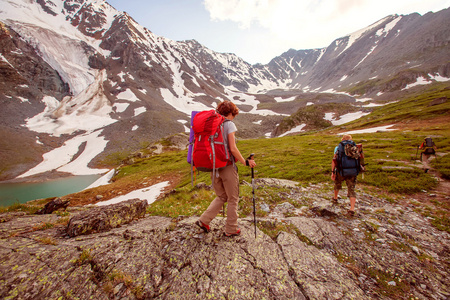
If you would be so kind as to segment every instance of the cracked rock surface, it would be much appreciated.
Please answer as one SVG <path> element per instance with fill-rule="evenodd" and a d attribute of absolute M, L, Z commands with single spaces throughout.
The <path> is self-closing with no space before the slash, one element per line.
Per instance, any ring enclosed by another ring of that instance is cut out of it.
<path fill-rule="evenodd" d="M 316 187 L 298 188 L 293 186 L 291 193 L 285 194 L 286 202 L 307 205 L 307 209 L 300 209 L 286 204 L 270 209 L 277 212 L 273 217 L 259 218 L 256 239 L 254 235 L 253 216 L 238 220 L 242 235 L 227 238 L 223 234 L 224 219 L 218 216 L 211 224 L 211 233 L 205 233 L 195 226 L 196 217 L 181 217 L 177 219 L 150 216 L 127 220 L 108 230 L 69 237 L 66 225 L 58 223 L 59 216 L 54 214 L 43 216 L 16 213 L 1 217 L 0 230 L 0 299 L 412 299 L 448 299 L 450 287 L 448 280 L 450 256 L 449 234 L 432 227 L 428 220 L 412 210 L 363 193 L 358 198 L 358 214 L 352 218 L 345 216 L 347 203 L 332 204 Z M 88 221 L 89 208 L 69 208 L 70 219 Z M 281 229 L 275 236 L 266 234 L 265 227 L 279 225 Z M 54 223 L 49 229 L 38 224 Z"/>

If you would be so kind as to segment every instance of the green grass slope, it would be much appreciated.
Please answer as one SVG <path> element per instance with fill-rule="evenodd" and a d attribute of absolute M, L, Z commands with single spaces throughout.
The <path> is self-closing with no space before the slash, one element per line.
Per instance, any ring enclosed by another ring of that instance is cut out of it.
<path fill-rule="evenodd" d="M 353 135 L 354 142 L 364 144 L 365 161 L 368 165 L 364 176 L 358 176 L 358 188 L 394 199 L 436 188 L 438 184 L 434 174 L 424 172 L 424 165 L 415 159 L 421 156 L 417 148 L 426 136 L 431 136 L 438 147 L 438 159 L 432 160 L 432 165 L 436 170 L 439 177 L 448 179 L 450 175 L 450 131 L 449 104 L 450 90 L 444 85 L 437 85 L 429 88 L 421 94 L 411 95 L 394 103 L 375 109 L 372 114 L 342 126 L 334 127 L 319 132 L 269 139 L 262 138 L 258 139 L 238 140 L 238 147 L 244 156 L 254 152 L 257 165 L 254 175 L 258 178 L 276 178 L 297 181 L 300 185 L 323 184 L 332 196 L 331 161 L 335 146 L 339 143 L 341 134 L 345 131 L 384 125 L 396 125 L 396 131 L 358 134 Z M 199 215 L 205 210 L 214 196 L 213 191 L 191 187 L 191 178 L 190 165 L 186 162 L 187 151 L 169 151 L 149 158 L 139 159 L 133 164 L 119 167 L 118 171 L 111 184 L 64 197 L 71 200 L 71 206 L 98 202 L 95 195 L 103 195 L 102 201 L 166 180 L 171 182 L 171 190 L 163 199 L 152 204 L 149 209 L 150 214 L 174 217 L 181 215 Z M 251 188 L 247 185 L 241 185 L 241 196 L 243 200 L 240 209 L 241 217 L 251 213 Z M 239 165 L 239 178 L 250 183 L 250 168 Z M 203 182 L 210 184 L 209 172 L 196 174 L 195 183 Z M 275 203 L 279 197 L 279 191 L 265 191 Z M 448 204 L 444 204 L 446 212 L 442 216 L 448 216 Z"/>

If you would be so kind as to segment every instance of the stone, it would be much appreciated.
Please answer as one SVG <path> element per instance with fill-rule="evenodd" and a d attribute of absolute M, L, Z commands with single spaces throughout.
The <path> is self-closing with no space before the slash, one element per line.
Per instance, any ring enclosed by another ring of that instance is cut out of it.
<path fill-rule="evenodd" d="M 264 203 L 260 203 L 259 205 L 261 210 L 262 210 L 268 213 L 270 212 L 270 206 L 268 204 Z"/>
<path fill-rule="evenodd" d="M 293 212 L 295 210 L 295 206 L 288 202 L 283 202 L 285 203 L 280 204 L 275 207 L 274 212 L 275 214 L 284 215 L 284 214 Z"/>
<path fill-rule="evenodd" d="M 338 215 L 341 211 L 341 209 L 336 205 L 335 205 L 330 201 L 324 200 L 320 200 L 322 201 L 317 201 L 312 204 L 311 210 L 317 214 L 323 217 L 325 216 L 329 216 L 333 217 Z"/>
<path fill-rule="evenodd" d="M 283 179 L 269 178 L 257 178 L 255 179 L 255 183 L 258 187 L 261 186 L 267 186 L 283 188 L 297 188 L 298 182 Z"/>
<path fill-rule="evenodd" d="M 111 229 L 130 222 L 135 219 L 143 217 L 145 214 L 148 204 L 146 200 L 132 199 L 130 200 L 111 205 L 93 208 L 76 216 L 75 216 L 70 219 L 65 232 L 71 237 L 88 234 L 95 232 L 107 231 Z"/>
<path fill-rule="evenodd" d="M 62 202 L 61 198 L 57 198 L 45 204 L 44 208 L 43 208 L 35 213 L 38 214 L 51 214 L 55 211 L 59 210 L 60 209 L 65 209 L 69 206 L 70 202 L 69 200 L 63 201 Z"/>

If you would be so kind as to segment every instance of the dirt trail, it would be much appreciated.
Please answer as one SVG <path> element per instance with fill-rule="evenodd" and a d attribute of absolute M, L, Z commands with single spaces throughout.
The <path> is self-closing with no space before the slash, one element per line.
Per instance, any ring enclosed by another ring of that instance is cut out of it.
<path fill-rule="evenodd" d="M 435 177 L 438 181 L 438 185 L 434 189 L 412 195 L 415 199 L 419 200 L 422 204 L 432 204 L 432 202 L 439 203 L 439 208 L 446 210 L 446 215 L 449 216 L 450 214 L 450 181 L 441 177 L 439 172 L 431 165 L 430 161 L 437 158 L 433 155 L 423 155 L 422 165 L 425 172 Z"/>

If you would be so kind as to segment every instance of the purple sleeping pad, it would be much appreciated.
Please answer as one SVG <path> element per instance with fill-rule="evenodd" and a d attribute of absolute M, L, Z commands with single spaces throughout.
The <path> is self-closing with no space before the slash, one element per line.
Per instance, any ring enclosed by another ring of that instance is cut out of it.
<path fill-rule="evenodd" d="M 191 122 L 190 133 L 188 151 L 187 161 L 190 165 L 191 163 L 192 154 L 193 148 L 194 136 L 194 132 L 192 128 L 193 122 L 193 120 L 195 116 L 199 111 L 192 111 L 191 114 Z"/>

